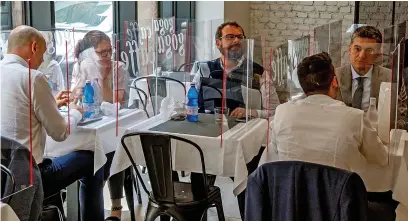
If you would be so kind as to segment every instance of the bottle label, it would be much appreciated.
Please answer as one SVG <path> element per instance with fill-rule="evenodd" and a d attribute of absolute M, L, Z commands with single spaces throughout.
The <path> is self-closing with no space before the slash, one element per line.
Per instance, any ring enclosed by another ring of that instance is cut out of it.
<path fill-rule="evenodd" d="M 193 115 L 198 115 L 198 106 L 187 106 L 187 115 L 191 115 L 195 116 Z"/>

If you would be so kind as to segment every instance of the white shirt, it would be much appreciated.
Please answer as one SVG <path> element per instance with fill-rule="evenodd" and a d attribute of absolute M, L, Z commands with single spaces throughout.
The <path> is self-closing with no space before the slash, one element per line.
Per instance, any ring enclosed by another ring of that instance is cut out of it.
<path fill-rule="evenodd" d="M 101 87 L 102 85 L 103 79 L 101 74 L 100 67 L 94 59 L 89 56 L 82 61 L 75 64 L 73 70 L 71 84 L 71 90 L 73 93 L 77 89 L 85 86 L 86 79 L 92 81 L 96 78 L 98 78 L 98 81 Z M 122 62 L 118 62 L 118 86 L 119 86 L 118 90 L 127 90 L 127 78 L 128 74 L 126 69 L 126 65 Z M 115 85 L 114 81 L 116 81 L 116 77 L 113 76 L 113 72 L 111 70 L 110 75 L 107 79 L 111 82 L 108 83 L 110 84 L 114 90 Z M 116 62 L 112 60 L 112 69 L 116 69 Z"/>
<path fill-rule="evenodd" d="M 288 102 L 279 106 L 276 110 L 273 122 L 271 124 L 271 141 L 269 151 L 274 151 L 278 153 L 279 160 L 297 160 L 321 164 L 345 169 L 351 171 L 357 171 L 365 166 L 365 163 L 370 163 L 386 165 L 388 161 L 387 147 L 381 141 L 378 136 L 376 131 L 365 116 L 363 111 L 355 108 L 347 107 L 343 102 L 335 100 L 325 95 L 312 95 L 302 100 Z"/>
<path fill-rule="evenodd" d="M 28 63 L 22 58 L 13 54 L 6 54 L 4 58 L 0 63 L 1 87 L 1 135 L 13 139 L 17 141 L 26 147 L 30 149 L 30 108 L 29 87 L 31 86 L 32 98 L 31 106 L 32 120 L 32 139 L 33 157 L 37 163 L 42 163 L 46 137 L 46 133 L 56 141 L 62 141 L 66 139 L 68 135 L 68 125 L 67 121 L 59 112 L 54 98 L 46 78 L 42 73 L 36 70 L 31 69 L 31 85 L 29 83 L 29 74 Z M 72 109 L 70 112 L 70 126 L 71 132 L 75 131 L 77 123 L 81 120 L 82 116 L 80 112 Z"/>
<path fill-rule="evenodd" d="M 265 70 L 261 78 L 260 83 L 260 87 L 262 103 L 262 110 L 256 110 L 256 117 L 264 118 L 268 118 L 268 116 L 274 116 L 276 108 L 280 103 L 277 92 L 272 80 L 269 75 Z M 193 82 L 195 84 L 198 91 L 200 90 L 201 77 L 210 77 L 210 71 L 207 63 L 203 62 L 196 62 L 193 67 L 190 75 L 194 75 Z M 241 59 L 236 67 L 226 71 L 228 75 L 233 71 L 241 66 L 244 59 Z M 246 96 L 246 94 L 243 94 L 244 99 Z M 243 89 L 243 93 L 247 92 Z M 223 67 L 222 62 L 220 67 Z M 270 91 L 268 94 L 268 89 Z M 269 108 L 268 106 L 269 103 Z"/>
<path fill-rule="evenodd" d="M 362 77 L 364 81 L 363 84 L 363 88 L 362 105 L 361 103 L 362 110 L 367 111 L 369 107 L 370 103 L 371 89 L 371 79 L 373 67 L 373 65 L 369 70 L 364 76 L 360 76 L 354 69 L 352 65 L 351 64 L 352 76 L 352 95 L 353 97 L 356 90 L 358 87 L 358 82 L 357 78 L 360 77 Z"/>

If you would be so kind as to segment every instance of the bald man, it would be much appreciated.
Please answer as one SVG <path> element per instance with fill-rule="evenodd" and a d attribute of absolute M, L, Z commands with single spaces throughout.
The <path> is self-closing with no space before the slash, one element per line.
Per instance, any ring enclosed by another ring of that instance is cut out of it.
<path fill-rule="evenodd" d="M 81 180 L 80 198 L 81 216 L 81 221 L 104 221 L 103 198 L 103 171 L 99 171 L 94 175 L 93 167 L 94 161 L 92 151 L 77 151 L 52 159 L 43 159 L 46 137 L 47 133 L 55 141 L 64 141 L 69 135 L 68 129 L 70 124 L 71 134 L 76 128 L 77 124 L 82 118 L 81 110 L 74 103 L 70 103 L 70 118 L 61 116 L 58 107 L 68 104 L 67 91 L 62 91 L 54 98 L 46 78 L 42 73 L 36 70 L 41 65 L 46 47 L 44 38 L 38 30 L 28 26 L 19 26 L 12 31 L 9 36 L 7 53 L 0 63 L 1 87 L 1 135 L 17 141 L 27 148 L 32 144 L 32 154 L 41 171 L 41 177 L 43 185 L 44 197 L 53 195 L 77 180 Z M 34 201 L 32 206 L 42 206 L 42 202 Z M 30 143 L 30 109 L 31 111 L 31 122 L 32 134 Z M 31 76 L 31 85 L 29 85 L 29 76 Z M 31 103 L 29 93 L 31 87 Z M 20 214 L 21 218 L 27 214 Z M 64 146 L 60 146 L 63 152 Z"/>

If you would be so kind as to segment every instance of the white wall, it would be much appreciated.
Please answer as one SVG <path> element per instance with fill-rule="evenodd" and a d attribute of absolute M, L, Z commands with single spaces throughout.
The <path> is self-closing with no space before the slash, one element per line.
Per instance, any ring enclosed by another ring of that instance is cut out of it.
<path fill-rule="evenodd" d="M 214 37 L 216 30 L 219 25 L 223 23 L 224 19 L 224 1 L 196 1 L 196 37 L 195 43 L 196 59 L 200 61 L 215 59 L 219 56 L 219 52 L 216 50 Z"/>

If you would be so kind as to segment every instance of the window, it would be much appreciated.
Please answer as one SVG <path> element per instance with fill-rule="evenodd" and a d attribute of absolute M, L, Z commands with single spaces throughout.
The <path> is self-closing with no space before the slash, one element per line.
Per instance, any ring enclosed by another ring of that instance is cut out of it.
<path fill-rule="evenodd" d="M 65 76 L 66 70 L 66 65 L 68 65 L 68 81 L 70 82 L 74 64 L 76 60 L 74 56 L 75 47 L 78 41 L 84 37 L 86 33 L 92 30 L 98 30 L 104 32 L 111 38 L 113 33 L 113 25 L 114 21 L 113 16 L 113 2 L 105 1 L 55 1 L 54 3 L 55 29 L 45 35 L 49 37 L 47 42 L 49 51 L 55 53 L 52 57 L 56 60 Z"/>
<path fill-rule="evenodd" d="M 55 26 L 57 29 L 64 28 L 75 28 L 75 30 L 82 31 L 99 30 L 105 32 L 112 32 L 113 28 L 113 6 L 112 2 L 71 2 L 55 1 Z"/>
<path fill-rule="evenodd" d="M 1 1 L 1 29 L 4 30 L 8 30 L 12 29 L 12 11 L 11 2 L 9 1 Z"/>

